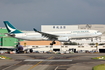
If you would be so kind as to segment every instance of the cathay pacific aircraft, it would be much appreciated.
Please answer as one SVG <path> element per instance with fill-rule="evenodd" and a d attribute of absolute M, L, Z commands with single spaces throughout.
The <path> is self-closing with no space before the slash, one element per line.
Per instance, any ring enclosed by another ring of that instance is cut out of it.
<path fill-rule="evenodd" d="M 19 39 L 28 40 L 35 41 L 50 40 L 53 42 L 49 44 L 52 45 L 56 43 L 55 41 L 68 42 L 70 41 L 70 39 L 85 38 L 90 38 L 97 37 L 103 34 L 99 31 L 95 30 L 77 30 L 63 31 L 55 32 L 57 31 L 53 32 L 42 32 L 35 29 L 36 28 L 32 29 L 36 32 L 30 33 L 28 33 L 22 32 L 14 27 L 14 26 L 7 21 L 3 21 L 6 27 L 8 32 L 8 36 L 13 37 Z"/>

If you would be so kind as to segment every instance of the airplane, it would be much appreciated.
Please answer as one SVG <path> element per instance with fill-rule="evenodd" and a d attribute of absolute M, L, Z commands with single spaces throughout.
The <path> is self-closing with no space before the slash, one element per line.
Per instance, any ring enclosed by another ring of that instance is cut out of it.
<path fill-rule="evenodd" d="M 3 21 L 8 32 L 7 35 L 11 37 L 13 37 L 19 39 L 27 40 L 32 41 L 37 41 L 48 40 L 53 42 L 49 44 L 52 45 L 57 43 L 54 41 L 66 42 L 70 42 L 70 39 L 80 39 L 89 38 L 98 37 L 102 35 L 103 34 L 99 31 L 95 30 L 75 30 L 65 31 L 61 31 L 57 32 L 59 31 L 55 32 L 43 32 L 39 31 L 34 28 L 32 29 L 36 32 L 28 32 L 26 33 L 21 31 L 17 29 L 8 21 Z"/>

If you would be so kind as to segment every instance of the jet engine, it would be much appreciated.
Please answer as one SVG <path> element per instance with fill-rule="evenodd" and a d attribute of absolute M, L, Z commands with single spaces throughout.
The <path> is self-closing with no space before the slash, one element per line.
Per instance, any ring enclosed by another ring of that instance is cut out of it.
<path fill-rule="evenodd" d="M 58 37 L 58 41 L 62 42 L 66 42 L 70 41 L 70 38 L 68 37 Z"/>
<path fill-rule="evenodd" d="M 11 37 L 15 37 L 15 34 L 6 34 Z"/>

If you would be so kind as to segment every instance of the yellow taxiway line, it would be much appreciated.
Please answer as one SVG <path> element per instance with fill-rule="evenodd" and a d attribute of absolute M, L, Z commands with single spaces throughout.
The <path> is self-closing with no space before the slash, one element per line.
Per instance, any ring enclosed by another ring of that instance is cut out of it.
<path fill-rule="evenodd" d="M 33 69 L 33 68 L 43 62 L 41 61 L 39 62 L 28 69 L 29 70 Z"/>
<path fill-rule="evenodd" d="M 33 69 L 35 67 L 44 61 L 39 61 L 39 62 L 28 69 L 29 70 Z M 50 57 L 47 59 L 52 59 L 54 56 Z"/>

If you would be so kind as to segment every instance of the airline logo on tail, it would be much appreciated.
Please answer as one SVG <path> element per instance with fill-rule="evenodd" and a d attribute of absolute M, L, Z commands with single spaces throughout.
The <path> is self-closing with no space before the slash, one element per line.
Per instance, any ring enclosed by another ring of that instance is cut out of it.
<path fill-rule="evenodd" d="M 13 32 L 17 29 L 14 29 L 10 27 L 9 27 L 8 23 L 7 26 L 10 31 L 11 34 Z"/>
<path fill-rule="evenodd" d="M 4 23 L 6 27 L 8 32 L 11 33 L 22 33 L 22 32 L 18 30 L 12 25 L 7 21 L 4 21 Z"/>

